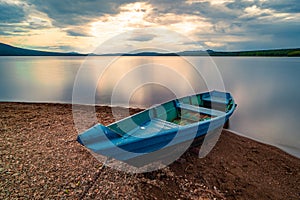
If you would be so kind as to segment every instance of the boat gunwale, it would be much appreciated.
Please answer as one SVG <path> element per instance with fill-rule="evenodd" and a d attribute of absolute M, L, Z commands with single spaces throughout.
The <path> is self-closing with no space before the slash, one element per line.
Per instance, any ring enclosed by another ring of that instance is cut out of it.
<path fill-rule="evenodd" d="M 189 124 L 184 125 L 180 125 L 166 120 L 163 120 L 178 126 L 170 129 L 157 132 L 157 135 L 161 135 L 171 131 L 175 131 L 177 130 L 189 128 L 202 125 L 206 123 L 213 123 L 221 118 L 225 118 L 224 123 L 226 122 L 226 118 L 231 116 L 236 108 L 237 106 L 235 102 L 230 93 L 226 93 L 224 94 L 229 94 L 229 98 L 232 102 L 232 106 L 231 109 L 225 112 L 221 111 L 218 112 L 224 112 L 224 115 L 216 116 L 213 117 L 208 120 L 201 121 L 197 121 Z M 176 100 L 167 101 L 161 104 L 155 105 L 147 109 L 126 117 L 110 124 L 106 126 L 104 126 L 119 135 L 119 138 L 127 139 L 131 137 L 135 138 L 139 138 L 144 139 L 149 137 L 136 137 L 129 134 L 130 135 L 126 134 L 123 135 L 120 133 L 109 127 L 119 123 L 122 121 L 127 120 L 144 112 L 148 112 L 150 110 L 158 107 L 166 103 L 173 102 L 176 106 L 176 108 L 182 109 L 179 107 L 177 107 L 178 99 L 174 99 Z M 185 97 L 190 97 L 200 95 L 198 94 L 194 95 L 188 96 Z M 154 134 L 150 136 L 154 137 Z M 152 118 L 149 120 L 154 119 L 156 118 Z M 202 94 L 206 94 L 206 93 L 202 93 Z M 210 110 L 215 110 L 213 109 L 212 109 Z M 206 92 L 209 93 L 211 92 Z M 138 124 L 137 127 L 139 126 Z"/>

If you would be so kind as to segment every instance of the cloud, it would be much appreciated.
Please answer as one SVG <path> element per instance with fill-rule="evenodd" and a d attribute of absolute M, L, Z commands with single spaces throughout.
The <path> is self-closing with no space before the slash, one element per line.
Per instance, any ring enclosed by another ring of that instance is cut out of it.
<path fill-rule="evenodd" d="M 0 11 L 1 9 L 0 16 L 0 22 L 3 23 L 16 23 L 24 21 L 26 18 L 26 14 L 23 8 L 20 6 L 16 4 L 11 4 L 1 1 L 0 2 Z"/>
<path fill-rule="evenodd" d="M 234 2 L 234 0 L 187 0 L 186 2 L 189 4 L 200 3 L 207 2 L 205 3 L 210 3 L 212 5 L 226 4 L 229 3 Z"/>
<path fill-rule="evenodd" d="M 244 8 L 245 14 L 240 17 L 243 18 L 251 18 L 258 19 L 256 18 L 264 16 L 268 16 L 272 15 L 272 13 L 273 11 L 269 9 L 264 9 L 260 8 L 255 5 L 253 5 L 253 6 L 245 8 L 245 10 Z"/>
<path fill-rule="evenodd" d="M 194 2 L 175 0 L 174 1 L 168 0 L 161 1 L 157 0 L 154 0 L 150 2 L 155 6 L 156 10 L 159 15 L 163 15 L 167 13 L 169 14 L 182 15 L 187 15 L 196 16 L 204 18 L 215 21 L 219 20 L 230 19 L 236 18 L 241 12 L 240 10 L 234 10 L 227 7 L 227 4 L 231 2 L 231 1 L 226 2 L 228 3 L 209 3 L 212 2 L 208 0 L 192 1 Z"/>
<path fill-rule="evenodd" d="M 1 23 L 0 26 L 0 35 L 5 36 L 11 36 L 24 35 L 28 35 L 29 33 L 28 29 L 27 29 L 20 25 L 21 24 L 23 23 Z M 19 24 L 17 27 L 16 24 Z"/>
<path fill-rule="evenodd" d="M 134 41 L 139 41 L 141 42 L 150 41 L 154 38 L 155 38 L 156 35 L 152 34 L 142 34 L 140 35 L 135 35 L 130 38 L 129 39 L 129 40 Z"/>
<path fill-rule="evenodd" d="M 74 51 L 74 47 L 70 45 L 60 45 L 58 46 L 51 46 L 47 48 L 47 47 L 44 49 L 51 49 L 49 50 L 53 51 L 51 50 L 56 51 L 60 52 L 58 51 L 67 52 L 72 52 Z"/>
<path fill-rule="evenodd" d="M 33 0 L 29 0 L 30 3 L 34 5 L 36 9 L 47 14 L 50 18 L 54 20 L 53 24 L 60 27 L 63 27 L 71 25 L 81 25 L 91 21 L 96 17 L 102 16 L 106 14 L 115 14 L 119 12 L 119 6 L 125 3 L 131 1 L 121 0 L 115 0 L 111 1 L 101 0 L 84 0 L 86 1 L 78 0 L 53 0 L 47 1 Z"/>
<path fill-rule="evenodd" d="M 204 44 L 208 47 L 212 48 L 221 47 L 226 46 L 224 45 L 226 44 L 217 42 L 213 42 L 207 41 L 209 42 L 204 42 Z"/>
<path fill-rule="evenodd" d="M 73 36 L 86 37 L 91 37 L 91 35 L 82 30 L 77 29 L 79 30 L 77 30 L 71 29 L 66 31 L 69 36 Z"/>
<path fill-rule="evenodd" d="M 2 30 L 0 31 L 0 35 L 7 36 L 17 36 L 28 35 L 28 31 L 26 30 L 18 29 L 20 30 L 16 29 L 14 30 Z"/>
<path fill-rule="evenodd" d="M 30 29 L 31 30 L 36 29 L 40 29 L 51 28 L 52 27 L 52 23 L 49 19 L 43 18 L 36 16 L 28 16 L 27 21 L 26 19 L 26 23 L 22 24 L 24 28 Z"/>
<path fill-rule="evenodd" d="M 23 47 L 26 48 L 27 48 L 35 50 L 45 51 L 62 52 L 72 52 L 74 49 L 74 47 L 69 45 L 57 45 L 47 46 L 31 45 L 27 45 Z"/>
<path fill-rule="evenodd" d="M 52 45 L 64 49 L 72 47 L 86 52 L 88 48 L 93 48 L 116 35 L 139 28 L 162 27 L 181 34 L 192 39 L 205 48 L 211 48 L 215 50 L 246 50 L 250 48 L 283 48 L 300 46 L 299 34 L 300 8 L 297 0 L 185 0 L 143 0 L 139 1 L 125 0 L 114 0 L 110 1 L 102 0 L 54 0 L 44 1 L 40 0 L 14 1 L 15 3 L 6 3 L 11 1 L 0 0 L 0 35 L 5 36 L 4 41 L 32 42 L 36 45 L 40 42 L 42 46 L 52 46 L 51 43 L 61 42 L 61 45 Z M 159 33 L 155 32 L 146 33 L 137 34 L 127 38 L 129 46 L 144 43 L 162 42 L 158 39 Z M 198 47 L 178 43 L 182 48 L 191 47 Z M 51 40 L 44 40 L 51 36 Z"/>
<path fill-rule="evenodd" d="M 283 0 L 285 1 L 279 0 L 273 0 L 271 1 L 264 1 L 260 4 L 262 8 L 267 8 L 275 10 L 278 12 L 291 13 L 300 13 L 299 0 Z"/>
<path fill-rule="evenodd" d="M 259 41 L 263 44 L 267 46 L 271 46 L 273 47 L 277 46 L 279 47 L 283 46 L 288 47 L 299 47 L 300 43 L 300 26 L 296 25 L 299 23 L 280 23 L 274 22 L 272 23 L 252 24 L 247 27 L 248 30 L 253 30 L 254 33 L 255 31 L 257 41 Z M 264 41 L 259 38 L 259 36 L 269 36 L 270 40 L 268 41 Z"/>

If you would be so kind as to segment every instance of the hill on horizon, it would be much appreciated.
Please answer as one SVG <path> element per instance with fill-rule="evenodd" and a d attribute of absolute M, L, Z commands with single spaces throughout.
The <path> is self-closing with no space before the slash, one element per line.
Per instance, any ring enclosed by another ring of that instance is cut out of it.
<path fill-rule="evenodd" d="M 199 50 L 197 51 L 188 51 L 168 53 L 150 52 L 128 53 L 121 53 L 99 54 L 83 54 L 75 52 L 55 52 L 35 50 L 16 47 L 6 44 L 0 42 L 0 56 L 89 56 L 87 55 L 94 56 L 272 56 L 276 57 L 277 56 L 288 56 L 290 57 L 295 56 L 300 57 L 300 48 L 282 49 L 263 50 L 243 51 L 236 51 L 228 52 L 208 50 L 204 51 Z"/>
<path fill-rule="evenodd" d="M 34 50 L 22 48 L 12 46 L 7 44 L 1 43 L 0 44 L 0 56 L 83 56 L 87 54 L 81 54 L 74 52 L 67 53 L 61 52 L 54 52 L 46 51 Z"/>

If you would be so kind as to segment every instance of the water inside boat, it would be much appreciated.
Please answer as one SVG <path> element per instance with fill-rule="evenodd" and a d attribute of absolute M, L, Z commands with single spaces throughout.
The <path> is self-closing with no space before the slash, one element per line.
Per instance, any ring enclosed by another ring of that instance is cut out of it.
<path fill-rule="evenodd" d="M 215 117 L 207 114 L 202 114 L 200 113 L 187 110 L 181 110 L 180 115 L 180 116 L 172 120 L 173 124 L 174 123 L 182 126 L 197 122 L 202 121 L 208 120 Z"/>

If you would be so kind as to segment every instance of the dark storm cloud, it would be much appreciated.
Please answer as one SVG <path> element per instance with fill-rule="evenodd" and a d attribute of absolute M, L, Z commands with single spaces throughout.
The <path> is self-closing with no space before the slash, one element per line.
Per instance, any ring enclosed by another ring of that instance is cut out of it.
<path fill-rule="evenodd" d="M 14 4 L 9 4 L 5 2 L 0 2 L 0 22 L 3 23 L 16 23 L 21 22 L 26 19 L 26 15 L 25 12 L 22 7 L 19 6 Z"/>
<path fill-rule="evenodd" d="M 92 20 L 96 17 L 99 17 L 105 14 L 115 14 L 119 12 L 119 6 L 125 3 L 132 2 L 127 0 L 114 0 L 112 1 L 102 0 L 52 0 L 48 1 L 40 0 L 29 0 L 30 3 L 34 5 L 36 9 L 47 14 L 50 18 L 54 20 L 53 24 L 60 27 L 64 26 L 73 25 L 80 25 L 88 22 Z"/>

